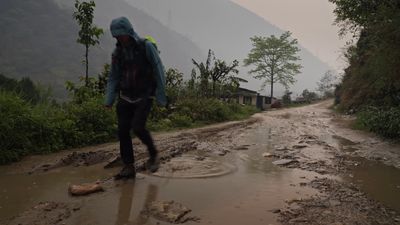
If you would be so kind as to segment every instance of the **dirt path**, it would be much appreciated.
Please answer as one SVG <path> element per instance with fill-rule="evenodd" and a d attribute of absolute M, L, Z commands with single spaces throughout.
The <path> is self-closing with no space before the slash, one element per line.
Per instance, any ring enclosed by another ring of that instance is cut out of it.
<path fill-rule="evenodd" d="M 331 103 L 327 101 L 313 105 L 260 113 L 245 121 L 224 123 L 203 128 L 158 134 L 154 136 L 163 161 L 160 171 L 151 177 L 145 173 L 132 183 L 117 183 L 108 178 L 118 169 L 118 142 L 46 156 L 33 156 L 19 163 L 0 168 L 0 183 L 8 184 L 0 189 L 0 222 L 5 218 L 8 224 L 171 224 L 170 218 L 164 221 L 143 213 L 147 207 L 157 200 L 182 202 L 194 213 L 196 220 L 179 220 L 189 224 L 266 224 L 326 224 L 330 225 L 365 224 L 400 224 L 400 206 L 397 201 L 400 197 L 400 172 L 395 167 L 400 168 L 400 145 L 385 142 L 370 134 L 349 129 L 348 124 L 351 118 L 334 114 L 328 109 Z M 99 179 L 107 191 L 103 193 L 77 199 L 59 193 L 71 182 L 90 182 Z M 137 167 L 142 172 L 147 155 L 143 146 L 135 140 Z M 118 213 L 112 214 L 109 209 L 100 207 L 119 199 Z M 26 185 L 30 191 L 21 196 L 14 187 Z M 131 209 L 134 204 L 144 205 L 141 210 Z M 92 207 L 105 216 L 92 215 Z M 28 196 L 32 201 L 22 201 Z M 132 197 L 136 194 L 147 197 Z M 49 216 L 43 218 L 43 212 Z"/>

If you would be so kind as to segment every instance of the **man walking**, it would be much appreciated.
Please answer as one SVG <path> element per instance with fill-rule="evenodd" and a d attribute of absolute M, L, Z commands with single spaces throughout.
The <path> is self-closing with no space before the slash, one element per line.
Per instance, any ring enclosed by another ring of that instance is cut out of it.
<path fill-rule="evenodd" d="M 151 136 L 145 125 L 152 106 L 153 100 L 155 96 L 157 101 L 161 106 L 166 106 L 165 85 L 165 72 L 160 58 L 154 44 L 139 37 L 133 28 L 128 19 L 123 17 L 112 20 L 110 28 L 113 37 L 117 39 L 116 47 L 112 55 L 112 63 L 107 85 L 105 105 L 107 108 L 111 108 L 117 94 L 119 95 L 117 106 L 118 128 L 118 134 L 120 142 L 120 154 L 125 167 L 115 176 L 116 179 L 127 178 L 134 178 L 136 174 L 134 163 L 134 158 L 132 142 L 130 131 L 132 130 L 139 139 L 146 145 L 150 156 L 146 165 L 151 172 L 157 171 L 159 162 L 155 145 Z"/>

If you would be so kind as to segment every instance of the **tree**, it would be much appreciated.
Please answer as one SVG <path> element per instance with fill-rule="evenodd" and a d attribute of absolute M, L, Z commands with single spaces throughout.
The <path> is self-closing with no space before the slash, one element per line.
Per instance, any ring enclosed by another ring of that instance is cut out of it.
<path fill-rule="evenodd" d="M 271 98 L 272 100 L 274 83 L 278 82 L 287 88 L 291 84 L 295 82 L 294 76 L 299 73 L 302 66 L 295 62 L 301 59 L 296 55 L 300 50 L 297 46 L 297 39 L 291 39 L 291 32 L 285 32 L 278 38 L 273 35 L 269 37 L 253 36 L 251 39 L 253 47 L 244 62 L 245 66 L 253 65 L 256 67 L 249 72 L 257 79 L 265 79 L 262 86 L 264 89 L 268 82 L 271 87 Z"/>
<path fill-rule="evenodd" d="M 174 68 L 171 68 L 167 70 L 166 75 L 166 91 L 168 98 L 169 103 L 174 104 L 178 98 L 180 94 L 182 88 L 183 78 L 183 73 L 179 72 L 178 70 Z"/>
<path fill-rule="evenodd" d="M 291 92 L 287 89 L 286 88 L 284 95 L 282 96 L 282 100 L 283 104 L 291 104 L 292 100 L 291 101 L 291 96 L 293 93 Z M 272 97 L 271 99 L 271 104 L 272 102 Z"/>
<path fill-rule="evenodd" d="M 200 91 L 200 95 L 205 96 L 207 96 L 209 91 L 208 92 L 209 87 L 208 83 L 210 75 L 210 65 L 212 58 L 212 52 L 213 51 L 209 50 L 207 58 L 206 63 L 202 63 L 204 62 L 199 63 L 193 59 L 192 60 L 193 63 L 197 68 L 199 72 L 199 76 L 197 76 L 196 71 L 197 70 L 192 70 L 192 77 L 196 78 L 200 80 L 200 87 L 199 85 Z"/>
<path fill-rule="evenodd" d="M 76 0 L 75 5 L 76 10 L 73 14 L 74 20 L 75 18 L 80 26 L 79 35 L 77 42 L 85 46 L 85 58 L 84 62 L 86 67 L 85 82 L 86 87 L 89 83 L 88 76 L 88 70 L 89 60 L 88 62 L 89 47 L 99 44 L 99 37 L 103 34 L 103 30 L 94 25 L 93 24 L 93 17 L 95 4 L 94 1 L 86 2 L 79 2 L 79 0 Z"/>
<path fill-rule="evenodd" d="M 302 96 L 303 97 L 305 101 L 310 102 L 311 102 L 317 99 L 318 96 L 317 95 L 315 92 L 311 92 L 307 89 L 305 89 L 304 91 L 303 89 Z"/>
<path fill-rule="evenodd" d="M 110 68 L 111 68 L 110 64 L 104 64 L 103 66 L 103 70 L 99 75 L 98 73 L 98 78 L 96 82 L 95 83 L 95 89 L 99 94 L 103 94 L 104 95 L 106 91 L 107 84 L 108 78 L 110 72 Z"/>
<path fill-rule="evenodd" d="M 336 76 L 333 70 L 328 70 L 322 77 L 318 83 L 317 81 L 317 89 L 321 94 L 324 97 L 332 97 L 333 95 L 334 87 L 336 83 Z"/>
<path fill-rule="evenodd" d="M 222 87 L 225 82 L 229 82 L 233 80 L 237 80 L 239 79 L 232 74 L 238 74 L 239 71 L 237 69 L 239 63 L 236 59 L 230 64 L 228 64 L 224 61 L 220 59 L 216 59 L 213 51 L 209 50 L 207 59 L 205 65 L 203 62 L 199 63 L 192 59 L 193 64 L 196 66 L 200 73 L 200 84 L 201 90 L 204 94 L 204 96 L 209 96 L 209 81 L 211 81 L 211 95 L 215 97 L 219 94 L 217 94 L 217 86 Z"/>
<path fill-rule="evenodd" d="M 340 34 L 342 35 L 349 31 L 355 33 L 359 33 L 361 30 L 366 29 L 368 30 L 372 27 L 381 29 L 389 24 L 393 24 L 400 8 L 400 2 L 397 0 L 328 0 L 336 5 L 334 12 L 336 15 L 336 19 L 335 21 L 341 28 Z M 375 32 L 379 35 L 379 32 Z"/>

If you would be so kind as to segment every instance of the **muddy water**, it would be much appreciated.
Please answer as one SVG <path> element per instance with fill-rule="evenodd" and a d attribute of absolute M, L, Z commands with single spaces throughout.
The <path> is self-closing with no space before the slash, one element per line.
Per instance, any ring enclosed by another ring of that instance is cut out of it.
<path fill-rule="evenodd" d="M 201 218 L 201 224 L 276 224 L 276 216 L 271 210 L 284 207 L 285 201 L 313 195 L 315 191 L 305 187 L 300 187 L 299 183 L 311 180 L 317 175 L 316 173 L 290 169 L 280 168 L 272 164 L 272 160 L 263 157 L 262 153 L 272 151 L 273 135 L 270 135 L 271 131 L 260 126 L 239 137 L 243 143 L 255 143 L 246 150 L 234 151 L 224 157 L 213 154 L 206 156 L 210 161 L 218 162 L 222 165 L 228 165 L 229 171 L 222 173 L 218 176 L 206 177 L 203 172 L 201 178 L 191 178 L 187 176 L 183 179 L 172 175 L 168 177 L 141 175 L 134 181 L 110 181 L 105 192 L 81 198 L 70 197 L 67 193 L 67 187 L 69 183 L 75 183 L 90 182 L 109 177 L 117 170 L 104 170 L 101 165 L 86 167 L 73 167 L 63 168 L 46 173 L 29 175 L 25 174 L 11 174 L 6 167 L 0 168 L 0 221 L 16 215 L 42 201 L 78 202 L 82 205 L 81 209 L 74 214 L 65 224 L 169 224 L 142 215 L 141 212 L 147 204 L 153 201 L 176 201 L 191 209 L 190 216 L 195 216 Z M 193 152 L 181 158 L 187 157 L 197 153 Z M 199 224 L 193 221 L 186 224 Z"/>
<path fill-rule="evenodd" d="M 349 176 L 344 179 L 349 182 L 353 182 L 359 185 L 362 191 L 368 194 L 372 198 L 399 212 L 400 212 L 400 170 L 392 166 L 388 166 L 378 161 L 373 161 L 358 157 L 350 157 L 348 158 L 355 162 L 349 167 L 350 171 Z M 343 151 L 351 152 L 357 150 L 352 147 L 357 144 L 345 138 L 338 136 L 332 136 L 336 139 L 340 149 Z"/>
<path fill-rule="evenodd" d="M 400 170 L 396 169 L 395 167 L 387 166 L 379 162 L 375 162 L 367 160 L 360 158 L 354 159 L 358 162 L 351 168 L 351 176 L 347 180 L 357 183 L 361 187 L 362 191 L 366 192 L 369 196 L 383 203 L 387 206 L 399 212 L 400 212 Z"/>

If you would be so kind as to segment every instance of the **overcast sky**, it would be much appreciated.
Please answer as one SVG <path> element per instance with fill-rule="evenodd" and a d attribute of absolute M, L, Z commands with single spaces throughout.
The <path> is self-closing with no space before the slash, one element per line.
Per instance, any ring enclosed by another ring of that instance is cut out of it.
<path fill-rule="evenodd" d="M 333 13 L 334 5 L 326 0 L 231 0 L 234 2 L 246 8 L 264 18 L 271 23 L 284 30 L 288 30 L 293 33 L 293 37 L 297 38 L 300 44 L 311 51 L 315 55 L 328 64 L 334 69 L 339 71 L 342 70 L 345 64 L 341 56 L 342 49 L 346 42 L 338 37 L 338 27 L 333 24 L 335 17 Z"/>

